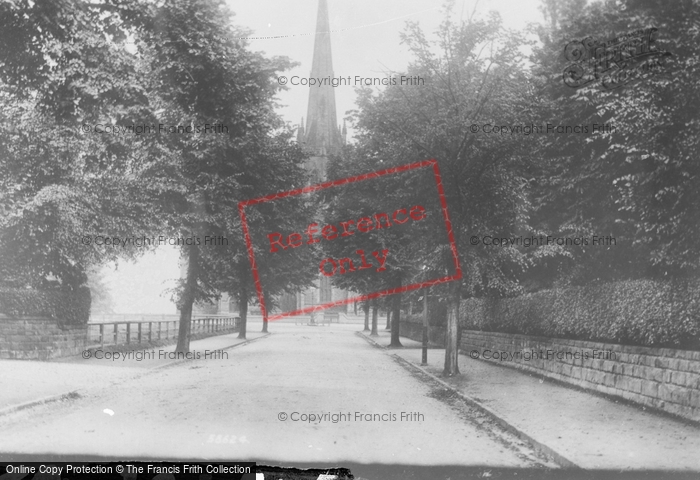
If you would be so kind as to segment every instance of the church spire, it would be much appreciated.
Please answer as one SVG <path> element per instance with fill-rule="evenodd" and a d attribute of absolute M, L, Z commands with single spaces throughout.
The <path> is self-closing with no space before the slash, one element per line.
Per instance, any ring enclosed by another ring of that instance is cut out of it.
<path fill-rule="evenodd" d="M 336 152 L 340 149 L 342 141 L 340 132 L 338 131 L 334 88 L 327 81 L 323 86 L 310 88 L 305 133 L 306 146 L 320 155 L 324 156 Z M 322 79 L 334 76 L 331 49 L 330 27 L 328 12 L 327 0 L 319 0 L 314 48 L 314 52 L 310 77 Z"/>

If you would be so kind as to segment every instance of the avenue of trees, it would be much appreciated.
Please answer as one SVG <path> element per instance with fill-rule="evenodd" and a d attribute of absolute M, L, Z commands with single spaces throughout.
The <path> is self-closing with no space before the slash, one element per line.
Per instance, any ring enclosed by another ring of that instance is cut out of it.
<path fill-rule="evenodd" d="M 0 102 L 3 114 L 0 147 L 0 281 L 4 303 L 19 290 L 73 292 L 85 287 L 89 269 L 114 259 L 134 259 L 153 245 L 98 246 L 81 241 L 96 236 L 127 238 L 224 236 L 229 245 L 209 246 L 192 242 L 181 249 L 187 272 L 174 292 L 181 314 L 178 351 L 188 351 L 192 305 L 226 291 L 246 305 L 254 290 L 237 207 L 239 201 L 285 189 L 289 184 L 306 182 L 302 151 L 290 142 L 291 133 L 275 112 L 276 74 L 292 65 L 284 58 L 266 58 L 249 50 L 223 1 L 179 0 L 159 3 L 135 0 L 37 2 L 24 0 L 0 3 Z M 309 279 L 297 275 L 291 284 L 292 265 L 276 265 L 283 273 L 267 289 L 273 294 L 302 288 Z M 224 133 L 160 133 L 159 124 L 181 126 L 224 125 Z M 289 218 L 290 211 L 260 209 L 250 221 L 255 225 Z M 97 124 L 114 128 L 148 125 L 156 130 L 118 134 L 96 132 Z M 245 337 L 245 315 L 240 335 Z"/>
<path fill-rule="evenodd" d="M 402 41 L 413 57 L 403 74 L 424 78 L 424 86 L 391 85 L 379 92 L 359 91 L 358 110 L 352 113 L 358 141 L 331 163 L 330 178 L 342 178 L 351 164 L 366 172 L 435 157 L 439 163 L 463 273 L 463 280 L 431 288 L 447 305 L 445 375 L 459 374 L 457 358 L 461 298 L 508 297 L 547 288 L 634 279 L 684 279 L 696 273 L 699 265 L 700 204 L 692 194 L 700 187 L 698 122 L 700 78 L 699 39 L 700 4 L 691 0 L 669 3 L 647 0 L 586 2 L 545 0 L 540 4 L 547 22 L 524 33 L 507 30 L 497 15 L 459 18 L 452 1 L 446 2 L 445 19 L 432 41 L 415 22 L 407 25 Z M 617 89 L 605 89 L 596 83 L 576 90 L 564 84 L 562 74 L 567 62 L 563 51 L 568 42 L 592 37 L 601 41 L 649 27 L 658 28 L 654 49 L 667 52 L 658 68 Z M 394 275 L 396 281 L 419 276 L 424 265 L 436 273 L 449 268 L 450 258 L 443 249 L 429 250 L 439 229 L 412 231 L 414 249 Z M 486 236 L 501 238 L 614 236 L 616 245 L 596 246 L 548 245 L 487 247 L 469 240 Z M 588 125 L 589 134 L 488 134 L 470 127 L 487 125 Z M 347 208 L 381 204 L 387 198 L 415 198 L 417 187 L 410 183 L 397 188 L 363 191 L 341 203 Z M 361 292 L 377 287 L 370 280 L 357 275 L 343 277 L 338 284 Z M 614 129 L 591 133 L 592 124 L 614 125 Z"/>
<path fill-rule="evenodd" d="M 447 336 L 444 374 L 457 375 L 461 301 L 468 298 L 505 298 L 552 288 L 639 279 L 682 280 L 696 276 L 700 262 L 700 161 L 700 28 L 700 4 L 694 0 L 541 1 L 545 22 L 522 32 L 506 29 L 498 15 L 458 15 L 454 0 L 445 1 L 444 20 L 434 37 L 425 33 L 418 23 L 408 23 L 400 41 L 412 57 L 402 74 L 424 78 L 423 85 L 391 85 L 380 91 L 358 90 L 357 110 L 350 115 L 357 133 L 354 143 L 329 160 L 328 179 L 333 180 L 430 159 L 438 161 L 463 278 L 431 287 L 431 300 L 445 306 Z M 245 338 L 247 305 L 256 295 L 237 203 L 307 184 L 303 150 L 275 112 L 276 74 L 292 66 L 286 58 L 266 58 L 249 50 L 223 1 L 187 0 L 120 0 L 41 2 L 17 0 L 0 4 L 0 272 L 0 302 L 20 292 L 78 292 L 89 283 L 88 272 L 110 260 L 137 258 L 145 248 L 130 244 L 117 248 L 84 244 L 84 236 L 135 237 L 227 237 L 225 246 L 185 245 L 181 253 L 187 273 L 174 292 L 181 314 L 178 351 L 188 351 L 192 305 L 226 292 L 239 301 Z M 333 277 L 334 286 L 365 295 L 454 274 L 454 260 L 441 219 L 431 215 L 423 221 L 323 243 L 318 247 L 258 256 L 269 309 L 280 294 L 303 291 L 319 274 L 304 267 L 318 252 L 337 258 L 356 251 L 390 251 L 382 276 L 369 269 Z M 323 192 L 316 203 L 303 196 L 257 205 L 245 211 L 251 231 L 304 231 L 299 219 L 320 218 L 329 223 L 422 204 L 436 206 L 436 185 L 431 173 L 419 171 Z M 598 81 L 577 89 L 563 81 L 566 44 L 589 37 L 602 41 L 650 27 L 658 29 L 654 48 L 669 54 L 653 58 L 660 63 L 642 74 L 618 89 L 604 89 Z M 615 237 L 616 244 L 600 246 L 549 245 L 488 247 L 472 239 L 539 237 Z M 95 133 L 94 125 L 226 125 L 225 134 Z M 376 335 L 378 307 L 387 308 L 393 320 L 391 345 L 399 347 L 401 308 L 426 293 L 421 290 L 372 299 L 364 306 Z M 498 134 L 481 131 L 484 124 L 511 126 L 537 125 L 574 126 L 611 125 L 615 128 L 585 134 L 544 132 Z"/>

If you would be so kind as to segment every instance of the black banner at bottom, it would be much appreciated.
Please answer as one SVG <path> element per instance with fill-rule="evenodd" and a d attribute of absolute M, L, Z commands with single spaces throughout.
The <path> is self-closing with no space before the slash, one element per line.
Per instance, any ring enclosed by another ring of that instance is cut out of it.
<path fill-rule="evenodd" d="M 192 479 L 201 480 L 256 480 L 256 464 L 252 462 L 217 462 L 209 463 L 193 462 L 189 463 L 157 462 L 121 462 L 87 463 L 73 462 L 69 463 L 51 462 L 17 462 L 13 463 L 3 462 L 0 466 L 0 480 L 45 480 L 68 479 L 85 480 L 89 479 L 120 480 L 188 480 Z"/>

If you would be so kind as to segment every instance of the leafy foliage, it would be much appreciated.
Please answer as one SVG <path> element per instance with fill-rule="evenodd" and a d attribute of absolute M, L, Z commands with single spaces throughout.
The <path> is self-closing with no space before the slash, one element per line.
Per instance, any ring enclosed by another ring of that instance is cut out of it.
<path fill-rule="evenodd" d="M 458 373 L 456 347 L 459 301 L 460 295 L 512 295 L 521 291 L 514 275 L 526 266 L 524 256 L 515 248 L 492 249 L 475 247 L 468 241 L 471 235 L 511 236 L 526 228 L 526 216 L 528 208 L 524 175 L 527 171 L 530 157 L 522 137 L 492 135 L 473 131 L 473 126 L 517 124 L 527 113 L 529 94 L 520 46 L 527 44 L 521 35 L 504 28 L 498 15 L 493 13 L 484 19 L 471 17 L 455 22 L 454 1 L 446 1 L 444 19 L 434 41 L 429 41 L 417 23 L 409 23 L 401 39 L 414 57 L 405 74 L 424 78 L 424 84 L 415 86 L 393 85 L 377 95 L 368 90 L 360 92 L 356 122 L 368 149 L 391 166 L 432 157 L 439 162 L 447 204 L 464 274 L 462 286 L 447 285 L 439 292 L 449 298 L 448 331 L 449 340 L 446 355 L 445 374 Z M 448 268 L 451 258 L 443 251 L 423 251 L 419 262 L 439 271 Z"/>
<path fill-rule="evenodd" d="M 112 10 L 103 10 L 104 4 L 77 2 L 20 2 L 4 2 L 0 7 L 0 34 L 4 48 L 0 49 L 0 104 L 4 114 L 0 123 L 3 133 L 0 143 L 0 248 L 0 277 L 5 284 L 44 288 L 49 281 L 74 290 L 86 281 L 85 270 L 91 266 L 120 256 L 132 259 L 138 252 L 134 247 L 118 250 L 84 245 L 80 238 L 86 235 L 133 236 L 153 228 L 153 221 L 133 182 L 133 164 L 142 154 L 140 141 L 130 141 L 122 137 L 87 133 L 85 127 L 127 117 L 146 98 L 135 76 L 135 61 L 124 47 L 126 24 L 122 24 Z"/>
<path fill-rule="evenodd" d="M 698 270 L 700 253 L 696 239 L 700 233 L 700 205 L 694 198 L 700 184 L 698 129 L 699 54 L 697 48 L 700 32 L 697 27 L 700 5 L 692 1 L 672 2 L 626 0 L 622 2 L 595 2 L 558 16 L 558 27 L 538 29 L 543 46 L 534 50 L 534 86 L 539 103 L 534 109 L 539 122 L 566 125 L 612 124 L 613 130 L 586 135 L 549 135 L 540 139 L 537 154 L 541 158 L 536 177 L 531 181 L 533 204 L 533 224 L 539 229 L 556 234 L 583 235 L 611 235 L 617 239 L 617 246 L 603 249 L 571 249 L 550 255 L 549 265 L 540 274 L 575 284 L 630 278 L 650 277 L 665 278 L 689 275 Z M 565 44 L 590 36 L 602 42 L 620 35 L 649 27 L 658 28 L 654 49 L 670 54 L 658 59 L 661 65 L 620 88 L 608 90 L 593 85 L 573 90 L 562 83 L 561 73 L 567 62 L 563 54 Z"/>
<path fill-rule="evenodd" d="M 247 49 L 244 32 L 231 25 L 232 15 L 223 1 L 183 0 L 161 2 L 108 0 L 93 2 L 36 2 L 21 0 L 0 5 L 0 42 L 10 48 L 0 48 L 0 105 L 3 109 L 2 127 L 4 131 L 0 144 L 0 282 L 19 287 L 78 289 L 88 280 L 85 271 L 108 260 L 138 257 L 143 247 L 112 248 L 85 244 L 83 237 L 99 235 L 124 238 L 163 235 L 189 237 L 225 236 L 230 240 L 231 249 L 194 245 L 183 248 L 188 273 L 175 292 L 183 316 L 180 351 L 188 348 L 189 317 L 193 303 L 217 297 L 218 292 L 252 288 L 245 245 L 240 238 L 237 202 L 259 195 L 268 188 L 283 190 L 284 180 L 303 181 L 299 155 L 289 143 L 290 134 L 275 112 L 276 72 L 292 65 L 284 58 L 268 59 Z M 116 127 L 151 126 L 146 133 L 104 134 L 95 130 L 96 124 Z M 221 127 L 217 133 L 168 133 L 168 126 L 193 127 L 206 125 Z M 276 290 L 292 289 L 289 273 L 282 276 Z"/>
<path fill-rule="evenodd" d="M 504 299 L 468 299 L 463 302 L 463 327 L 476 330 L 535 335 L 637 345 L 664 346 L 677 348 L 700 349 L 700 281 L 687 281 L 628 280 L 596 285 L 547 290 Z"/>
<path fill-rule="evenodd" d="M 56 320 L 59 325 L 83 325 L 87 323 L 90 315 L 91 298 L 90 289 L 86 287 L 82 287 L 74 291 L 24 289 L 0 287 L 0 313 L 10 316 L 25 316 L 48 317 Z"/>

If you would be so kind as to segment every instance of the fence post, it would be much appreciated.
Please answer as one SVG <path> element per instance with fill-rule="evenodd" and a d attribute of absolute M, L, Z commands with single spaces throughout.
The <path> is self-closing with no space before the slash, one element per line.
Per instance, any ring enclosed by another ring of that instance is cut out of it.
<path fill-rule="evenodd" d="M 152 341 L 152 322 L 149 322 L 149 343 L 153 342 Z"/>
<path fill-rule="evenodd" d="M 126 341 L 126 345 L 130 344 L 130 338 L 131 326 L 130 328 L 131 323 L 129 322 L 127 322 Z"/>
<path fill-rule="evenodd" d="M 118 323 L 115 323 L 114 326 L 114 344 L 117 345 L 118 343 Z"/>
<path fill-rule="evenodd" d="M 143 322 L 139 322 L 138 325 L 138 343 L 141 344 L 142 342 L 142 328 Z"/>
<path fill-rule="evenodd" d="M 104 324 L 100 324 L 100 339 L 101 347 L 104 348 Z"/>
<path fill-rule="evenodd" d="M 158 340 L 161 340 L 161 332 L 162 322 L 158 322 Z"/>

